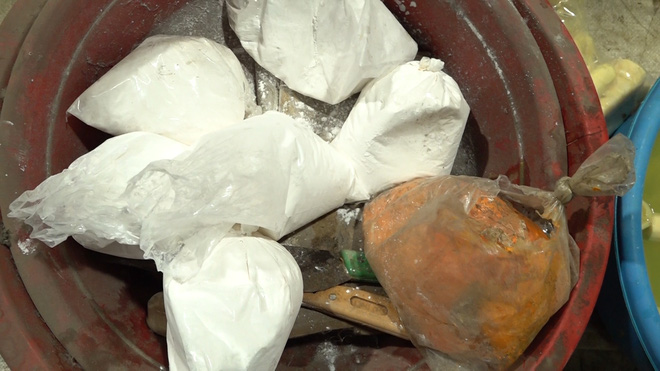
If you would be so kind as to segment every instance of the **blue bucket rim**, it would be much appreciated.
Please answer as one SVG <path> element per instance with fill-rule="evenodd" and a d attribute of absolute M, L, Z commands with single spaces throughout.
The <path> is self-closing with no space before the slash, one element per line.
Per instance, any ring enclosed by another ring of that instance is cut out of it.
<path fill-rule="evenodd" d="M 641 225 L 642 199 L 646 174 L 652 149 L 660 128 L 660 79 L 658 79 L 632 119 L 628 135 L 636 147 L 635 168 L 637 177 L 635 186 L 624 196 L 617 198 L 617 206 L 616 219 L 618 233 L 615 249 L 616 262 L 619 269 L 619 278 L 622 288 L 624 300 L 634 328 L 643 349 L 656 371 L 660 365 L 660 314 L 651 289 L 644 252 Z"/>

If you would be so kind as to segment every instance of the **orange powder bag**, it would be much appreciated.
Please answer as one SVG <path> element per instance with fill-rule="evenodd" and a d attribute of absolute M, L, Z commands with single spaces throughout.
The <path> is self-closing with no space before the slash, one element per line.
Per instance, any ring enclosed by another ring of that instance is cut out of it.
<path fill-rule="evenodd" d="M 502 369 L 512 364 L 531 342 L 546 322 L 566 301 L 576 281 L 579 251 L 568 232 L 562 204 L 549 193 L 541 191 L 531 201 L 544 206 L 544 215 L 533 214 L 534 210 L 503 195 L 502 188 L 518 189 L 502 177 L 498 181 L 460 176 L 445 176 L 408 182 L 383 194 L 368 204 L 364 215 L 365 247 L 366 255 L 379 280 L 395 305 L 414 343 L 438 369 L 446 369 L 460 365 L 469 369 Z"/>
<path fill-rule="evenodd" d="M 634 185 L 634 147 L 628 139 L 619 135 L 607 142 L 586 160 L 572 177 L 564 177 L 557 182 L 554 193 L 530 187 L 514 185 L 504 175 L 495 180 L 463 176 L 446 176 L 413 180 L 383 193 L 367 204 L 364 213 L 365 252 L 370 265 L 398 311 L 402 322 L 413 342 L 424 354 L 429 365 L 436 370 L 466 369 L 473 370 L 505 369 L 514 363 L 553 314 L 566 303 L 578 276 L 579 250 L 569 233 L 563 205 L 575 195 L 587 196 L 622 195 Z"/>

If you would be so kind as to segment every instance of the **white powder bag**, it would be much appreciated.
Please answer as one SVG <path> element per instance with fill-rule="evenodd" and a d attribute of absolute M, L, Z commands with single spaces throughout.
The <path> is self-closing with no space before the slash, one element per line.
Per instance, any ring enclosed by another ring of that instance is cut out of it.
<path fill-rule="evenodd" d="M 352 160 L 356 170 L 357 182 L 350 200 L 362 200 L 396 184 L 418 177 L 444 175 L 450 173 L 469 114 L 469 107 L 455 81 L 442 71 L 444 63 L 438 59 L 424 58 L 420 61 L 408 62 L 372 82 L 364 88 L 337 137 L 333 140 L 332 145 Z"/>
<path fill-rule="evenodd" d="M 206 248 L 199 250 L 203 244 L 185 242 L 207 227 L 215 227 L 215 236 L 220 239 L 235 223 L 247 228 L 261 228 L 263 233 L 276 240 L 343 204 L 354 183 L 354 171 L 348 160 L 304 125 L 284 114 L 276 112 L 269 112 L 245 120 L 241 123 L 212 133 L 201 139 L 190 155 L 172 160 L 154 162 L 133 179 L 127 190 L 131 211 L 146 215 L 141 233 L 141 247 L 149 258 L 154 259 L 161 270 L 178 255 L 186 256 L 182 261 L 196 260 L 198 267 L 208 253 Z"/>
<path fill-rule="evenodd" d="M 89 125 L 113 135 L 137 131 L 146 131 L 160 134 L 190 145 L 204 134 L 241 121 L 246 116 L 246 106 L 255 106 L 254 92 L 249 86 L 242 68 L 235 55 L 226 47 L 208 39 L 197 37 L 159 35 L 148 38 L 90 87 L 69 107 L 68 112 Z"/>
<path fill-rule="evenodd" d="M 48 178 L 33 190 L 25 192 L 10 204 L 8 216 L 22 220 L 33 228 L 30 237 L 39 240 L 52 247 L 64 241 L 68 236 L 72 236 L 85 247 L 114 255 L 132 258 L 142 258 L 143 254 L 138 247 L 140 226 L 139 217 L 128 212 L 121 198 L 130 178 L 142 170 L 152 161 L 172 158 L 187 150 L 186 146 L 176 141 L 153 133 L 136 132 L 111 138 L 92 151 L 75 160 L 67 169 Z"/>
<path fill-rule="evenodd" d="M 380 0 L 335 0 L 331 1 L 317 0 L 227 0 L 229 21 L 246 51 L 264 68 L 283 81 L 292 89 L 307 96 L 332 104 L 340 102 L 361 89 L 366 83 L 397 66 L 414 58 L 417 51 L 417 45 Z"/>
<path fill-rule="evenodd" d="M 214 246 L 198 272 L 190 279 L 182 283 L 164 273 L 164 293 L 167 322 L 167 337 L 169 366 L 171 370 L 274 370 L 287 341 L 302 301 L 303 288 L 301 271 L 293 257 L 277 242 L 261 237 L 227 236 Z"/>

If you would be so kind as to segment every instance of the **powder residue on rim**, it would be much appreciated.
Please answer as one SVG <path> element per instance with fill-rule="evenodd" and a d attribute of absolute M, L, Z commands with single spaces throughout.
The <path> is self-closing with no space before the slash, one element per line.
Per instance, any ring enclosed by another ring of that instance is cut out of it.
<path fill-rule="evenodd" d="M 37 247 L 37 242 L 36 242 L 29 238 L 24 239 L 26 240 L 19 240 L 17 244 L 19 248 L 23 254 L 27 255 L 31 254 L 35 252 Z"/>

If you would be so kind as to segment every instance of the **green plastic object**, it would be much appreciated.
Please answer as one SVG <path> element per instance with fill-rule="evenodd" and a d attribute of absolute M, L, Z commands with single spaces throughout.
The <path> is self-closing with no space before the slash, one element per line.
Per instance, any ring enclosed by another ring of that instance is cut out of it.
<path fill-rule="evenodd" d="M 345 250 L 341 250 L 341 257 L 348 272 L 351 277 L 357 280 L 369 282 L 378 282 L 376 276 L 368 262 L 363 251 Z"/>

